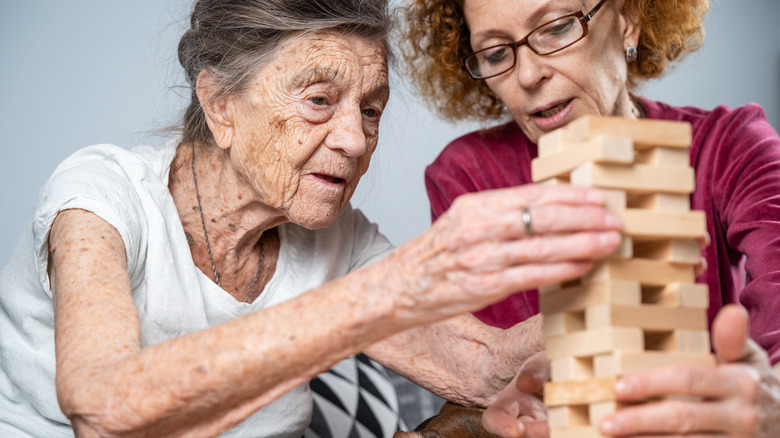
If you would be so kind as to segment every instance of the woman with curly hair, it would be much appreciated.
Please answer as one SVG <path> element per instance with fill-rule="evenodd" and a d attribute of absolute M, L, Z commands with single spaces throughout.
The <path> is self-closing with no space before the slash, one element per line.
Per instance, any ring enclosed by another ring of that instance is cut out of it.
<path fill-rule="evenodd" d="M 776 298 L 780 276 L 780 141 L 761 108 L 753 104 L 733 109 L 721 105 L 713 110 L 674 106 L 640 97 L 635 90 L 643 81 L 661 76 L 670 66 L 701 46 L 704 36 L 703 19 L 709 8 L 709 0 L 413 0 L 404 10 L 404 54 L 419 92 L 442 117 L 451 121 L 470 119 L 498 125 L 454 140 L 426 170 L 426 185 L 434 219 L 442 215 L 461 194 L 531 183 L 531 160 L 536 157 L 539 137 L 586 115 L 690 122 L 693 131 L 689 160 L 696 173 L 696 188 L 691 197 L 691 208 L 706 211 L 708 232 L 712 242 L 701 252 L 708 268 L 697 280 L 710 286 L 709 319 L 718 366 L 709 368 L 689 366 L 667 368 L 646 374 L 623 376 L 614 389 L 619 400 L 626 402 L 677 395 L 698 397 L 675 399 L 621 410 L 600 424 L 604 435 L 687 434 L 699 436 L 780 436 L 780 301 Z M 543 408 L 520 390 L 538 387 L 547 365 L 533 360 L 482 418 L 487 429 L 505 436 L 519 436 L 537 429 L 545 431 Z M 504 328 L 533 321 L 538 311 L 537 290 L 523 291 L 475 313 L 484 322 Z"/>

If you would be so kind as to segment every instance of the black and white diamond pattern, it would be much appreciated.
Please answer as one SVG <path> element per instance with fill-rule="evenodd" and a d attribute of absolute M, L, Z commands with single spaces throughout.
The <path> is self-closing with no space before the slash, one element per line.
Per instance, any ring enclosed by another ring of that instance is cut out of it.
<path fill-rule="evenodd" d="M 303 438 L 391 438 L 397 430 L 406 428 L 399 416 L 398 398 L 390 378 L 382 366 L 372 361 L 366 355 L 360 354 L 346 359 L 310 382 L 313 399 L 313 410 L 312 421 Z"/>

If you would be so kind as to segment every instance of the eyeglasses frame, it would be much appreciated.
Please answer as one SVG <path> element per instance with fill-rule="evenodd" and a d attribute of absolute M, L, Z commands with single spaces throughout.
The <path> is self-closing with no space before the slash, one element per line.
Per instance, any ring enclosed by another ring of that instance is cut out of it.
<path fill-rule="evenodd" d="M 540 25 L 532 30 L 522 39 L 512 43 L 499 44 L 482 49 L 469 53 L 461 58 L 461 67 L 473 80 L 482 80 L 492 78 L 503 74 L 514 69 L 517 63 L 517 51 L 521 46 L 525 45 L 534 53 L 539 56 L 545 56 L 553 54 L 570 47 L 587 36 L 589 33 L 589 27 L 588 23 L 603 5 L 608 0 L 601 0 L 586 14 L 582 11 L 578 11 L 570 14 L 564 15 Z M 569 17 L 576 17 L 583 28 L 583 35 L 565 46 L 550 52 L 544 53 L 540 53 L 528 43 L 528 38 L 536 31 L 554 22 Z M 513 63 L 507 70 L 488 76 L 476 78 L 467 67 L 466 60 L 476 54 L 497 48 L 498 47 L 510 47 L 513 51 Z"/>

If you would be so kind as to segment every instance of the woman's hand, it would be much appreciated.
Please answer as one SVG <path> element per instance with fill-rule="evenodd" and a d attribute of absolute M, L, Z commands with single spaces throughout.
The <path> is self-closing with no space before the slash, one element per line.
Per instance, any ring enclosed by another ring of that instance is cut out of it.
<path fill-rule="evenodd" d="M 628 436 L 656 434 L 666 436 L 673 434 L 691 436 L 774 438 L 780 436 L 780 380 L 776 366 L 774 371 L 764 351 L 748 337 L 747 317 L 744 311 L 734 304 L 723 308 L 713 323 L 713 344 L 718 361 L 716 367 L 696 366 L 671 366 L 656 370 L 628 375 L 619 380 L 615 389 L 619 401 L 629 402 L 673 395 L 692 396 L 697 400 L 675 399 L 623 409 L 605 419 L 601 426 L 602 433 L 612 436 Z"/>
<path fill-rule="evenodd" d="M 532 356 L 523 366 L 515 378 L 501 393 L 496 401 L 484 411 L 482 418 L 482 423 L 485 428 L 492 433 L 503 437 L 512 438 L 524 437 L 533 438 L 544 438 L 548 437 L 547 411 L 541 397 L 544 384 L 550 379 L 550 364 L 543 351 Z"/>
<path fill-rule="evenodd" d="M 530 185 L 469 194 L 459 197 L 448 211 L 436 221 L 428 232 L 398 249 L 387 261 L 395 273 L 394 278 L 402 282 L 397 289 L 407 292 L 399 296 L 401 306 L 420 318 L 432 320 L 476 310 L 503 298 L 510 293 L 562 281 L 583 275 L 592 265 L 591 260 L 612 253 L 619 246 L 621 221 L 616 214 L 605 210 L 603 194 L 595 189 L 572 186 L 551 186 Z M 532 233 L 528 233 L 526 223 L 529 213 Z"/>

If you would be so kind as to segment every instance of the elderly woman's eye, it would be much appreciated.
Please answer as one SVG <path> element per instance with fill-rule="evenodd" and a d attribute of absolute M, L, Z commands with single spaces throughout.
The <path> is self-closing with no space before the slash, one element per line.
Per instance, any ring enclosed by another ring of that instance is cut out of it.
<path fill-rule="evenodd" d="M 367 117 L 372 118 L 374 118 L 379 117 L 380 113 L 377 109 L 373 108 L 366 108 L 362 110 L 362 114 Z"/>
<path fill-rule="evenodd" d="M 314 104 L 320 106 L 326 105 L 327 103 L 327 98 L 323 96 L 315 96 L 308 99 Z"/>

